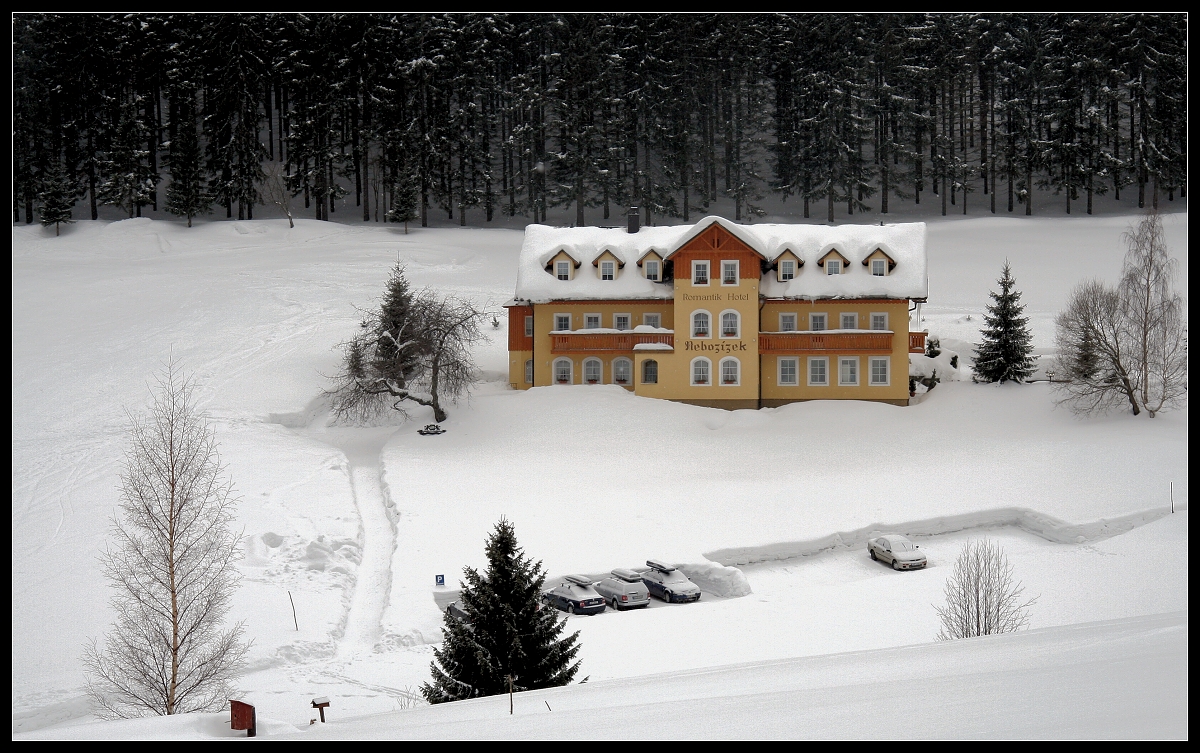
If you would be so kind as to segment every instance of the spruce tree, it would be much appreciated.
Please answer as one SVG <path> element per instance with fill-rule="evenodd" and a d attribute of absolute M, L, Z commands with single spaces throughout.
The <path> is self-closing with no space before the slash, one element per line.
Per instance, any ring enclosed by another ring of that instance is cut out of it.
<path fill-rule="evenodd" d="M 392 270 L 382 302 L 374 333 L 376 344 L 374 351 L 373 374 L 393 382 L 400 387 L 407 387 L 409 383 L 421 369 L 420 357 L 425 353 L 424 329 L 421 325 L 414 301 L 414 297 L 401 265 L 397 263 Z"/>
<path fill-rule="evenodd" d="M 391 204 L 386 215 L 387 221 L 404 223 L 406 235 L 408 231 L 408 222 L 419 220 L 418 205 L 418 186 L 416 178 L 411 172 L 404 170 L 396 178 L 391 189 Z"/>
<path fill-rule="evenodd" d="M 1022 316 L 1025 307 L 1019 303 L 1021 294 L 1016 288 L 1007 259 L 998 282 L 1001 292 L 990 292 L 993 303 L 989 305 L 984 317 L 986 326 L 982 333 L 983 341 L 975 350 L 975 370 L 977 378 L 987 382 L 1024 381 L 1033 372 L 1036 361 L 1032 354 L 1031 335 L 1028 318 Z"/>
<path fill-rule="evenodd" d="M 170 144 L 167 159 L 171 174 L 171 182 L 167 189 L 167 199 L 165 208 L 169 213 L 186 218 L 188 227 L 192 227 L 193 217 L 211 212 L 211 201 L 205 190 L 201 151 L 192 114 L 193 105 L 189 102 L 179 106 L 183 115 L 177 125 L 175 135 Z"/>
<path fill-rule="evenodd" d="M 577 673 L 578 633 L 562 636 L 567 622 L 556 610 L 544 608 L 539 599 L 546 575 L 539 562 L 533 562 L 517 544 L 513 523 L 501 518 L 486 542 L 487 572 L 483 575 L 467 567 L 460 602 L 470 624 L 448 614 L 444 617 L 444 641 L 431 664 L 432 682 L 422 685 L 422 694 L 431 703 L 441 703 L 508 692 L 510 680 L 514 692 L 567 685 Z"/>
<path fill-rule="evenodd" d="M 40 203 L 40 221 L 44 228 L 54 224 L 57 237 L 60 223 L 72 223 L 72 209 L 76 198 L 75 185 L 64 169 L 61 160 L 55 159 L 51 164 L 49 169 L 40 182 L 38 198 Z"/>

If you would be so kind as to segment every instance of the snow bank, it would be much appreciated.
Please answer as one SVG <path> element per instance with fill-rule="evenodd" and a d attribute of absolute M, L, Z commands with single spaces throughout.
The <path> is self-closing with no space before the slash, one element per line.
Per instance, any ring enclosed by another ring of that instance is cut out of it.
<path fill-rule="evenodd" d="M 692 564 L 681 564 L 676 567 L 704 591 L 723 598 L 738 598 L 752 594 L 751 587 L 744 573 L 736 567 L 726 566 L 712 562 Z"/>

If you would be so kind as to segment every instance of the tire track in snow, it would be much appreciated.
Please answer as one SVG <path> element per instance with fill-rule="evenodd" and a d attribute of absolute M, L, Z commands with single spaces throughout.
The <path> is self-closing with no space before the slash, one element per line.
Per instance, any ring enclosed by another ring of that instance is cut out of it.
<path fill-rule="evenodd" d="M 378 457 L 376 452 L 374 464 L 366 464 L 350 459 L 350 479 L 363 533 L 362 554 L 356 573 L 354 590 L 342 640 L 336 653 L 339 659 L 347 659 L 359 654 L 373 651 L 381 636 L 383 613 L 387 606 L 391 583 L 391 560 L 395 544 L 395 532 L 380 485 Z"/>

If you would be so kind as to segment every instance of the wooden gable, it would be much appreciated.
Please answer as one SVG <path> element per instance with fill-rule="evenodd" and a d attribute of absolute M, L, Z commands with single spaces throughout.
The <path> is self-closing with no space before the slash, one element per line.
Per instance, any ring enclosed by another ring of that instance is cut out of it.
<path fill-rule="evenodd" d="M 791 260 L 795 262 L 795 270 L 797 275 L 804 264 L 804 261 L 790 249 L 786 249 L 777 256 L 773 264 L 776 271 L 776 277 L 777 281 L 784 282 L 781 278 L 781 266 L 780 262 L 787 260 Z"/>
<path fill-rule="evenodd" d="M 887 261 L 887 270 L 889 275 L 897 263 L 894 259 L 880 248 L 878 248 L 862 260 L 862 265 L 869 268 L 872 261 L 876 259 L 883 259 Z"/>
<path fill-rule="evenodd" d="M 847 269 L 849 264 L 849 260 L 835 248 L 831 248 L 830 250 L 820 257 L 817 261 L 818 266 L 824 267 L 827 260 L 832 258 L 841 261 L 843 271 Z"/>
<path fill-rule="evenodd" d="M 552 275 L 556 275 L 556 263 L 559 261 L 570 261 L 572 270 L 577 269 L 581 266 L 581 262 L 575 258 L 563 248 L 553 255 L 545 266 L 545 270 Z"/>
<path fill-rule="evenodd" d="M 620 271 L 626 264 L 607 248 L 593 260 L 592 264 L 596 269 L 596 273 L 597 277 L 601 277 L 602 273 L 601 262 L 610 261 L 614 263 L 614 271 L 613 280 L 617 279 L 620 275 Z"/>
<path fill-rule="evenodd" d="M 662 261 L 663 259 L 662 255 L 655 249 L 651 248 L 643 254 L 637 261 L 637 266 L 642 267 L 645 261 Z"/>
<path fill-rule="evenodd" d="M 765 259 L 759 252 L 742 241 L 719 224 L 714 222 L 670 255 L 674 262 L 710 261 L 713 276 L 719 275 L 719 265 L 721 260 L 739 260 L 739 278 L 744 279 L 759 279 L 761 274 L 760 262 Z"/>

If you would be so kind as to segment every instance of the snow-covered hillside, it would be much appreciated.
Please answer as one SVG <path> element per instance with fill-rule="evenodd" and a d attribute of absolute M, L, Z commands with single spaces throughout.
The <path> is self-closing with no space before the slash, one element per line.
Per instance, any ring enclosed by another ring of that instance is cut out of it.
<path fill-rule="evenodd" d="M 935 603 L 961 540 L 984 532 L 1001 539 L 1031 592 L 1043 594 L 1031 615 L 1036 628 L 1187 610 L 1187 513 L 1162 519 L 1173 480 L 1176 509 L 1187 508 L 1187 409 L 1149 419 L 1118 415 L 1082 420 L 1055 406 L 1048 384 L 991 386 L 945 382 L 914 407 L 820 402 L 733 413 L 636 398 L 615 387 L 506 390 L 507 338 L 503 325 L 476 355 L 485 379 L 471 400 L 451 410 L 447 435 L 425 438 L 414 432 L 428 418 L 367 429 L 326 426 L 321 395 L 337 365 L 337 344 L 350 337 L 397 259 L 413 281 L 496 307 L 513 294 L 520 231 L 441 228 L 422 231 L 301 221 L 210 222 L 194 227 L 145 219 L 71 225 L 60 238 L 35 227 L 13 227 L 12 679 L 15 732 L 86 716 L 79 656 L 86 639 L 102 635 L 111 617 L 97 560 L 116 501 L 127 409 L 138 410 L 153 372 L 172 356 L 199 379 L 203 406 L 215 420 L 223 459 L 241 495 L 238 524 L 245 527 L 244 583 L 233 610 L 255 642 L 243 689 L 262 717 L 306 725 L 304 696 L 331 695 L 340 717 L 397 709 L 426 677 L 442 606 L 454 593 L 432 586 L 437 573 L 454 585 L 464 566 L 480 564 L 484 534 L 502 514 L 514 520 L 521 543 L 554 574 L 602 572 L 657 556 L 695 565 L 710 561 L 742 567 L 754 594 L 732 599 L 710 591 L 699 604 L 572 620 L 583 630 L 583 676 L 612 681 L 667 671 L 922 643 L 936 634 Z M 1010 259 L 1040 350 L 1053 348 L 1053 316 L 1074 283 L 1091 276 L 1115 280 L 1123 253 L 1120 235 L 1131 217 L 940 220 L 929 225 L 930 298 L 922 325 L 966 357 L 1004 259 Z M 867 531 L 895 527 L 920 536 L 933 566 L 921 573 L 894 574 L 867 561 L 861 543 Z M 1167 237 L 1187 282 L 1187 214 L 1166 215 Z M 664 635 L 671 639 L 653 652 L 644 639 Z M 898 618 L 871 624 L 880 607 Z"/>

